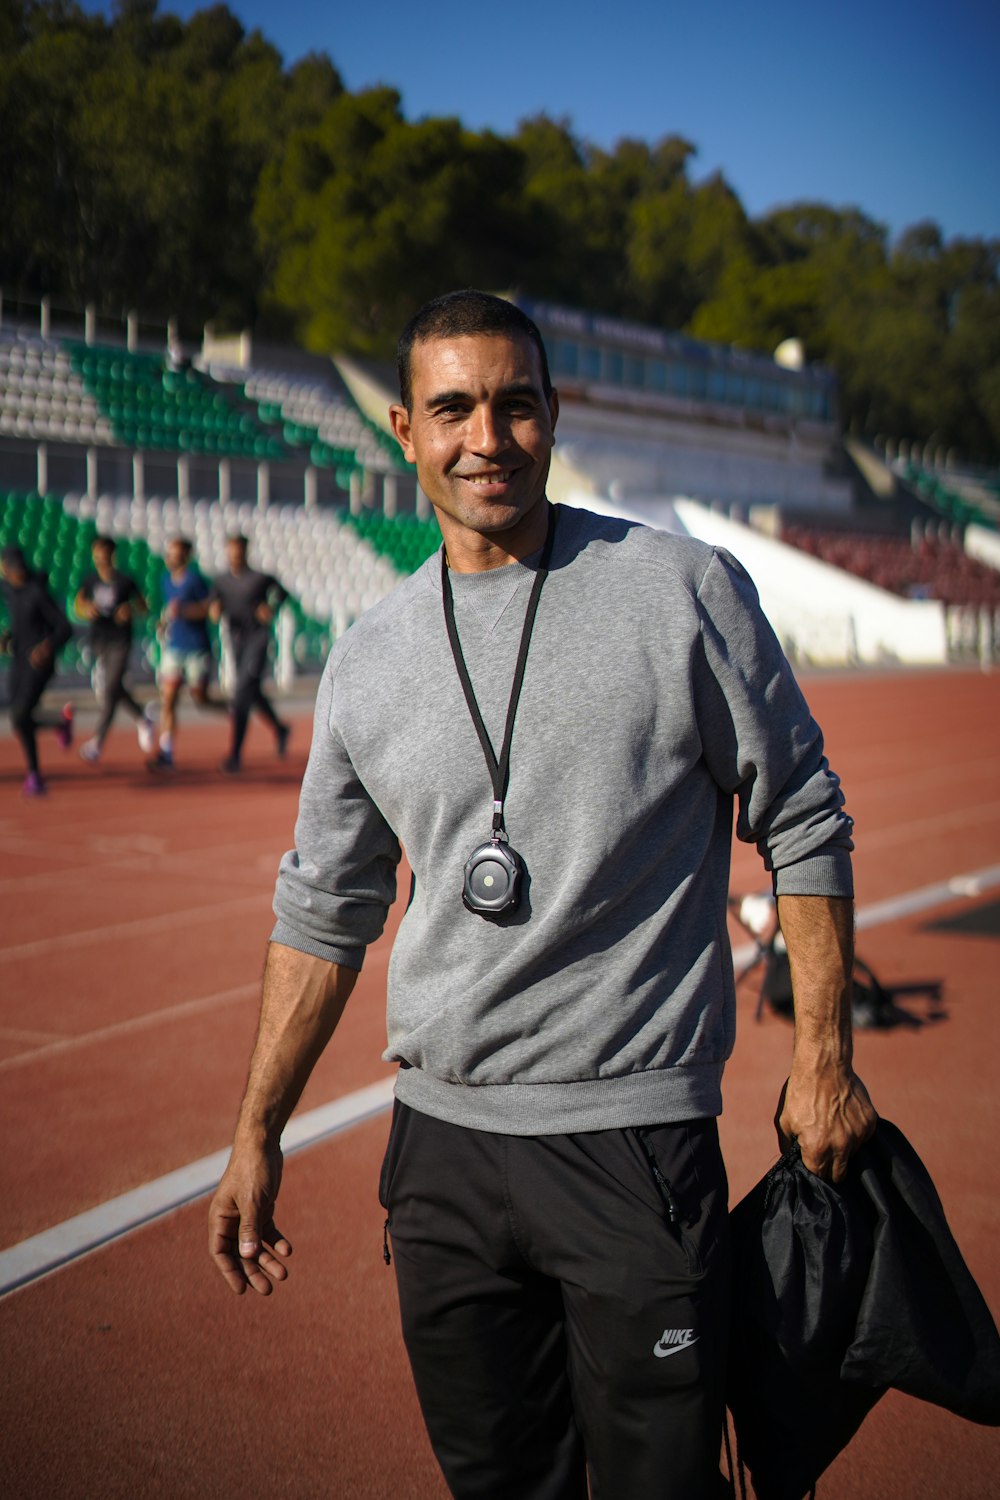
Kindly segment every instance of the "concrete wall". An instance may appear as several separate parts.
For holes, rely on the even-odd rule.
[[[557,450],[574,470],[587,475],[596,488],[629,505],[636,495],[690,495],[727,505],[780,504],[844,515],[851,507],[851,484],[826,472],[834,451],[833,429],[801,422],[794,432],[761,430],[753,426],[712,425],[705,421],[660,418],[652,414],[590,407],[567,401],[563,405],[557,430]]]
[[[860,662],[942,663],[947,661],[946,614],[941,602],[905,600],[687,499],[673,502],[673,511],[690,534],[731,551],[747,569],[757,586],[764,610],[790,657],[825,663]]]
[[[969,525],[965,532],[965,549],[968,555],[990,567],[1000,570],[1000,534],[979,525]]]

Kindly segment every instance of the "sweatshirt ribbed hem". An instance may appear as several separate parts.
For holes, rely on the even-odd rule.
[[[308,936],[279,918],[268,940],[357,971],[361,971],[366,949],[362,946],[338,946],[326,943]]]
[[[396,1077],[395,1094],[400,1101],[418,1111],[456,1125],[497,1133],[526,1136],[576,1133],[654,1125],[716,1116],[722,1112],[721,1083],[723,1064],[709,1064],[635,1073],[613,1078],[526,1085],[513,1083],[479,1086],[447,1083],[415,1068],[402,1067]]]
[[[775,871],[774,879],[775,895],[810,895],[852,899],[854,894],[852,862],[848,849],[831,847]]]

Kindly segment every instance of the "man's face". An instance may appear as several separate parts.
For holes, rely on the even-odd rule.
[[[100,570],[108,571],[113,567],[114,557],[113,550],[105,545],[99,543],[92,546],[92,556],[95,566]]]
[[[226,544],[226,556],[231,571],[236,572],[242,571],[246,567],[247,550],[244,543],[230,539]]]
[[[14,588],[20,588],[24,585],[26,578],[26,573],[24,568],[19,562],[0,560],[0,572],[5,580]]]
[[[172,541],[168,543],[166,558],[168,569],[172,572],[182,571],[186,567],[190,554],[182,542]]]
[[[545,398],[538,352],[531,339],[489,334],[425,340],[415,344],[412,353],[412,413],[397,404],[390,411],[393,430],[408,461],[416,463],[420,485],[438,513],[447,545],[450,523],[481,534],[504,533],[516,527],[544,499],[558,409],[555,393]]]

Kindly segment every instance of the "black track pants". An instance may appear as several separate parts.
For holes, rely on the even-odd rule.
[[[95,647],[95,655],[99,669],[98,676],[100,708],[101,712],[94,736],[99,746],[103,745],[109,731],[119,704],[124,704],[135,719],[143,717],[143,709],[124,682],[131,649],[131,639],[104,642]]]
[[[268,653],[268,638],[266,634],[261,638],[253,638],[235,647],[236,679],[232,703],[233,725],[230,755],[235,759],[239,759],[247,731],[251,713],[255,708],[277,734],[283,726],[262,688],[262,679],[267,667]]]
[[[588,1471],[592,1500],[712,1500],[730,1492],[719,1476],[728,1311],[727,1185],[714,1121],[560,1136],[518,1137],[466,1129],[441,1122],[397,1104],[382,1174],[381,1198],[388,1211],[404,1337],[432,1445],[456,1500],[586,1500]]]
[[[62,723],[61,716],[37,712],[37,706],[54,673],[54,665],[51,661],[41,668],[34,667],[27,658],[15,656],[12,660],[9,675],[9,716],[13,731],[21,744],[29,772],[39,773],[36,731],[41,728],[53,728]]]

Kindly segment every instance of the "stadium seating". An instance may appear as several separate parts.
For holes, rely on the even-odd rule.
[[[995,475],[989,480],[947,471],[942,473],[909,461],[896,464],[897,471],[937,513],[956,525],[978,524],[994,530],[1000,529],[1000,479]]]
[[[175,368],[158,353],[130,352],[121,347],[2,334],[0,338],[0,436],[92,446],[119,446],[145,452],[190,453],[263,461],[284,460],[333,470],[338,487],[347,491],[356,472],[389,473],[408,469],[395,443],[366,420],[332,370],[328,380],[300,380],[279,372],[213,369]]]
[[[196,370],[168,368],[159,354],[129,353],[117,348],[74,343],[66,345],[75,369],[103,415],[110,421],[116,440],[128,447],[144,450],[184,451],[264,459],[281,459],[289,453],[283,436],[268,431],[259,421],[255,406],[244,399],[240,386],[227,387]]]
[[[415,571],[441,544],[441,534],[437,521],[433,519],[425,521],[411,516],[388,518],[378,512],[367,512],[357,516],[345,516],[346,522],[382,556],[389,559],[398,572],[405,574]]]
[[[119,566],[135,578],[150,604],[151,614],[138,633],[145,661],[154,666],[158,649],[154,625],[160,613],[163,555],[170,537],[183,534],[193,541],[196,563],[207,576],[225,568],[225,541],[235,531],[248,536],[253,564],[277,576],[289,591],[296,661],[303,667],[319,665],[335,638],[441,544],[437,524],[407,516],[394,519],[371,515],[354,518],[330,511],[309,511],[297,506],[260,507],[247,503],[118,496],[45,495],[0,492],[0,546],[15,542],[23,548],[31,564],[47,574],[51,588],[73,619],[72,605],[82,577],[92,568],[90,546],[98,532],[116,539]],[[67,650],[63,664],[71,670],[86,668],[86,651],[82,633]]]
[[[326,381],[300,379],[278,371],[254,370],[246,380],[243,389],[248,400],[255,402],[260,420],[266,424],[280,424],[285,441],[292,447],[308,448],[312,463],[348,471],[355,466],[379,473],[409,470],[395,442],[368,422],[333,377]],[[220,377],[226,372],[213,368]]]
[[[58,496],[0,492],[0,547],[15,543],[22,548],[31,566],[45,574],[54,596],[62,603],[71,621],[75,621],[73,602],[83,576],[92,570],[91,544],[98,530],[93,521],[82,521],[67,512]],[[121,538],[118,547],[118,565],[133,576],[150,604],[151,618],[138,631],[142,651],[149,661],[153,638],[152,619],[159,615],[162,561],[151,556],[144,541]],[[83,670],[86,665],[83,636],[76,634],[61,658],[64,669]]]
[[[108,444],[114,441],[113,427],[75,369],[70,353],[57,342],[40,339],[21,339],[0,337],[0,436],[87,444]]]
[[[915,545],[904,538],[824,531],[798,526],[783,527],[780,540],[902,597],[937,599],[948,605],[1000,607],[1000,573],[969,556],[959,543],[925,537]]]

